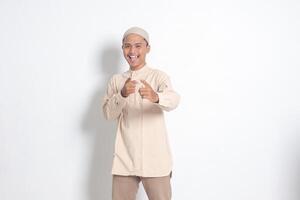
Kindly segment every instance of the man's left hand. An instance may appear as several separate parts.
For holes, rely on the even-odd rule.
[[[159,97],[158,95],[152,88],[145,80],[141,80],[141,81],[144,85],[144,87],[139,89],[139,92],[142,98],[148,99],[150,101],[154,103],[158,103],[159,101]]]

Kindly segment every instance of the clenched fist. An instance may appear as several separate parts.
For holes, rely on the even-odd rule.
[[[121,91],[121,95],[124,97],[128,97],[130,94],[135,93],[137,81],[133,80],[130,79],[132,78],[128,78],[125,83]]]
[[[141,80],[141,81],[144,85],[145,86],[141,88],[140,87],[139,92],[142,98],[148,99],[150,101],[154,103],[158,103],[159,101],[159,97],[158,95],[152,88],[145,80]]]

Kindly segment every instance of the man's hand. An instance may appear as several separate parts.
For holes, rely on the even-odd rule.
[[[133,80],[130,79],[132,78],[128,78],[125,83],[121,91],[121,95],[124,97],[128,97],[130,94],[135,93],[135,92],[137,81]]]
[[[145,80],[141,80],[141,81],[144,85],[145,87],[139,89],[139,92],[142,98],[148,99],[150,101],[154,103],[158,103],[159,102],[159,98],[158,95],[152,88]]]

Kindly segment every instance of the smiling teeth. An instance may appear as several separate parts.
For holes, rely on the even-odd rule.
[[[130,60],[133,61],[137,60],[137,56],[129,56]]]

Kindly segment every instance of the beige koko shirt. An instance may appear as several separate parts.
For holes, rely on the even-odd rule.
[[[172,169],[172,159],[167,134],[164,118],[164,110],[169,111],[177,107],[179,100],[179,95],[173,90],[168,76],[162,71],[150,68],[146,65],[142,68],[135,71],[129,70],[121,74],[115,75],[110,79],[103,103],[103,111],[106,119],[117,119],[118,123],[115,145],[115,150],[112,169],[112,174],[123,175],[131,175],[147,177],[158,177],[168,175]],[[158,94],[159,98],[159,103],[153,103],[146,99],[142,99],[138,91],[139,87],[143,87],[142,82],[138,85],[135,93],[130,95],[126,98],[122,97],[120,92],[123,87],[125,82],[130,76],[132,80],[146,80]]]

